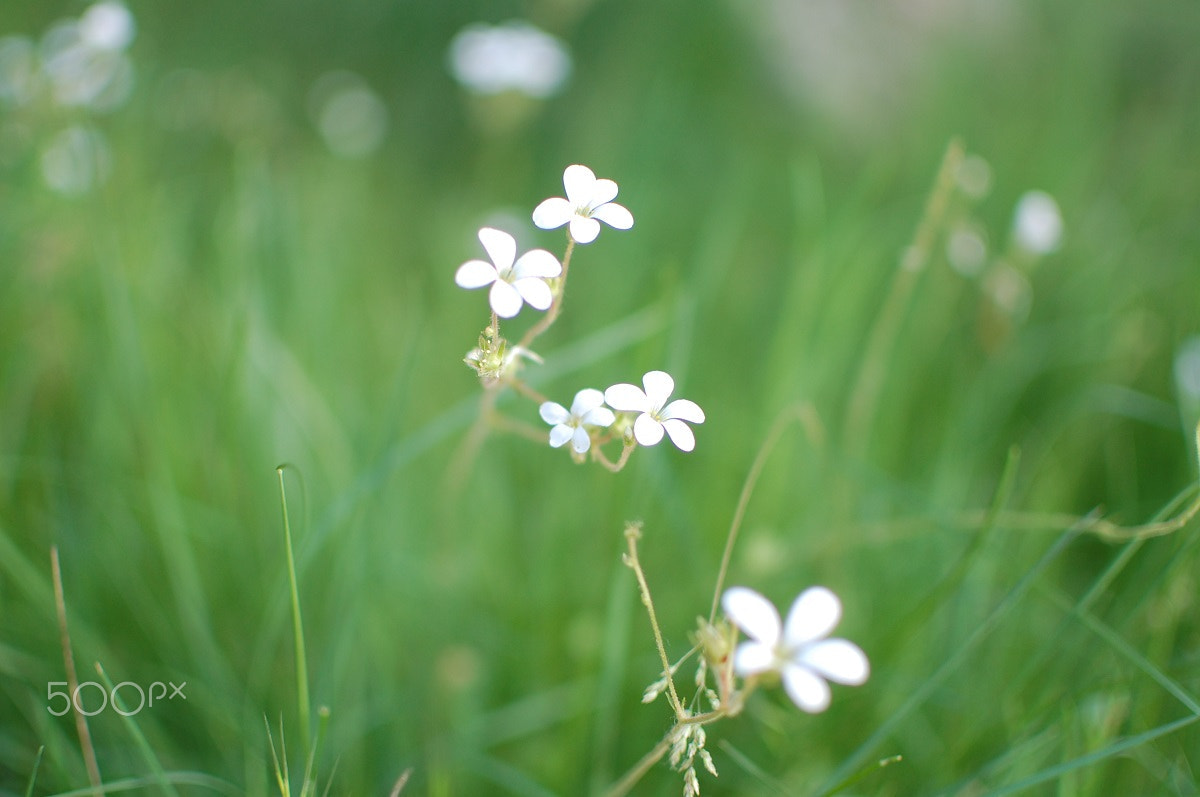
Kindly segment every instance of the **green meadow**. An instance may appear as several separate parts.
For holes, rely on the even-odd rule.
[[[603,795],[671,729],[667,702],[641,703],[663,667],[626,553],[625,523],[642,522],[639,554],[669,656],[683,657],[711,604],[729,531],[753,462],[774,440],[744,511],[725,584],[753,587],[782,609],[812,584],[833,589],[845,609],[835,633],[863,648],[872,670],[863,686],[835,686],[828,711],[807,715],[778,686],[757,689],[740,713],[706,727],[718,778],[698,770],[703,795],[1200,795],[1200,534],[1196,431],[1200,391],[1200,6],[1184,0],[1037,3],[538,0],[530,2],[128,3],[137,35],[109,50],[107,96],[70,103],[49,77],[48,32],[85,2],[0,3],[0,139],[0,797],[128,792],[175,795]],[[484,391],[463,359],[490,318],[486,294],[454,285],[459,264],[484,256],[476,231],[494,225],[561,258],[567,234],[534,228],[529,214],[544,198],[563,195],[563,169],[573,163],[614,181],[636,224],[574,248],[561,316],[538,340],[521,378],[555,402],[664,369],[707,415],[688,454],[668,443],[638,448],[618,474],[499,427],[477,435]],[[569,77],[546,97],[484,92],[455,80],[448,48],[464,26],[521,18],[556,36],[572,59]],[[1031,190],[1052,197],[1062,228],[1038,250],[1013,219]],[[509,388],[495,397],[499,414],[548,435],[536,405]],[[660,760],[629,793],[682,794],[682,775]],[[501,329],[515,341],[541,314],[527,307]],[[676,676],[690,695],[694,658]]]

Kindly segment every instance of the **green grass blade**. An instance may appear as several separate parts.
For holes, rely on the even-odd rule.
[[[284,478],[284,471],[287,465],[280,465],[276,470],[278,476],[284,533],[293,625],[296,667],[297,699],[302,748],[306,753],[311,747],[311,732],[310,725],[311,709],[309,693],[306,654],[301,609],[297,582],[294,551],[289,519]]]
[[[134,714],[127,711],[111,680],[99,662],[96,662],[95,668],[103,682],[122,721],[136,745],[144,760],[153,773],[154,780],[160,787],[164,793],[173,797],[178,797],[178,793],[168,778],[157,756],[134,718]]]
[[[33,792],[38,772],[45,749],[44,745],[38,747],[38,749],[30,775],[25,793],[25,797],[32,797]]]

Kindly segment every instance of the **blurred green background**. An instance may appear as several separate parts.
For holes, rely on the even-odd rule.
[[[406,794],[597,794],[653,746],[670,724],[665,703],[639,703],[659,666],[631,573],[620,564],[625,520],[644,520],[643,559],[672,655],[685,653],[696,616],[707,613],[722,547],[743,480],[777,413],[805,401],[817,422],[785,434],[752,501],[730,576],[783,604],[815,582],[843,597],[842,634],[866,650],[874,672],[863,688],[836,688],[828,713],[803,716],[775,689],[708,732],[720,779],[701,777],[704,794],[816,794],[886,755],[904,758],[849,789],[860,794],[1198,794],[1200,665],[1195,528],[1127,545],[1065,535],[1068,522],[984,529],[969,513],[991,506],[1015,450],[1007,508],[1148,522],[1192,500],[1200,397],[1200,7],[1197,3],[705,0],[573,2],[129,3],[137,35],[78,74],[108,76],[99,99],[65,103],[44,75],[51,29],[89,6],[57,1],[0,4],[0,188],[0,794],[24,794],[39,745],[46,747],[33,793],[60,793],[89,785],[72,718],[47,712],[47,683],[64,680],[48,555],[58,545],[79,680],[93,680],[97,660],[116,682],[187,681],[187,702],[164,702],[133,717],[163,770],[213,775],[232,793],[274,793],[264,716],[286,735],[294,776],[302,760],[277,465],[284,462],[314,703],[332,711],[319,771],[331,794],[385,793],[411,767]],[[537,344],[546,364],[525,371],[532,385],[558,401],[662,367],[708,413],[694,452],[644,449],[616,476],[515,436],[493,435],[465,468],[454,468],[482,392],[462,360],[487,318],[484,296],[455,288],[454,269],[482,253],[474,233],[488,223],[561,254],[563,233],[535,231],[527,216],[574,162],[616,180],[637,224],[575,251],[563,317]],[[559,38],[573,62],[569,78],[552,96],[484,95],[455,80],[447,51],[464,26],[523,19]],[[149,777],[154,767],[117,713],[95,715],[90,728],[105,781]],[[1013,207],[1032,188],[1050,193],[1062,211],[1062,244],[1040,258],[1013,247]],[[969,153],[930,238],[925,269],[898,273],[952,137]],[[659,764],[633,793],[680,794],[680,775]],[[857,387],[875,335],[882,368],[874,400]],[[500,409],[541,429],[534,405],[508,394]],[[532,324],[528,309],[505,332]]]

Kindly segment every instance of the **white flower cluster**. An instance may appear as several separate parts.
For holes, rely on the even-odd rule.
[[[507,380],[516,385],[515,369],[519,366],[518,354],[537,361],[537,356],[526,347],[530,340],[554,321],[564,288],[567,263],[575,245],[595,242],[603,222],[614,229],[627,230],[634,224],[630,210],[615,202],[619,187],[613,180],[598,178],[590,168],[577,164],[566,167],[563,178],[566,197],[553,197],[540,202],[532,213],[533,224],[542,229],[568,228],[568,250],[562,261],[544,249],[534,249],[517,256],[517,243],[511,234],[488,226],[478,230],[478,238],[489,259],[471,259],[458,266],[454,282],[464,289],[487,288],[493,319],[465,360],[489,386]],[[571,443],[570,449],[579,462],[597,441],[622,440],[627,452],[633,445],[654,446],[666,436],[682,451],[693,451],[696,440],[689,424],[704,423],[705,414],[695,402],[685,399],[669,400],[675,389],[674,379],[666,372],[655,370],[644,374],[641,387],[625,383],[614,384],[604,391],[592,388],[578,391],[569,408],[547,399],[539,402],[539,415],[550,426],[549,444],[556,449]],[[519,344],[512,346],[498,334],[499,319],[514,319],[525,305],[550,314]]]
[[[613,385],[603,392],[595,389],[585,389],[577,393],[569,411],[560,404],[548,401],[541,404],[539,412],[544,421],[552,425],[549,441],[552,447],[560,447],[570,440],[575,451],[582,454],[589,450],[591,443],[589,428],[596,430],[610,428],[617,419],[613,409],[637,415],[631,428],[634,439],[642,446],[653,446],[661,441],[665,433],[680,450],[690,453],[695,447],[694,434],[686,422],[703,423],[705,419],[703,410],[691,400],[683,399],[667,402],[674,390],[674,380],[668,373],[656,370],[646,373],[643,378],[644,390],[633,385],[624,383]]]
[[[13,36],[0,38],[0,101],[17,106],[28,105],[46,94],[53,104],[65,107],[81,107],[96,111],[110,111],[124,103],[132,86],[133,67],[125,51],[134,38],[136,29],[133,16],[125,5],[115,0],[102,0],[85,9],[79,18],[61,20],[50,27],[36,46],[25,37]]]
[[[108,178],[112,160],[104,134],[74,114],[76,121],[67,127],[54,130],[61,117],[60,108],[95,113],[109,113],[124,104],[132,92],[134,69],[126,51],[136,35],[136,26],[132,13],[119,0],[102,0],[86,7],[78,18],[63,19],[51,25],[37,42],[23,36],[0,36],[0,110],[10,108],[34,121],[33,127],[48,123],[52,131],[40,147],[39,159],[43,178],[49,188],[66,195],[84,194]],[[0,166],[15,154],[0,152]]]

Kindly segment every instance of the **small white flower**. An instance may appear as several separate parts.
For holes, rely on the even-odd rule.
[[[532,215],[535,225],[542,229],[553,229],[569,224],[571,238],[578,244],[591,243],[599,234],[601,220],[615,229],[629,230],[633,225],[633,217],[627,208],[612,201],[618,194],[618,185],[610,179],[597,179],[593,171],[583,165],[572,165],[565,168],[563,181],[567,198],[557,197],[546,199],[537,206]]]
[[[749,639],[739,645],[734,654],[734,670],[739,676],[746,677],[774,671],[780,674],[785,690],[796,705],[806,712],[815,713],[825,710],[830,703],[830,690],[826,680],[848,685],[859,685],[867,680],[869,673],[868,660],[860,648],[847,640],[826,638],[841,619],[841,604],[835,594],[823,587],[812,587],[800,594],[791,606],[785,623],[781,623],[780,616],[774,605],[760,594],[746,587],[732,587],[722,597],[722,607],[728,619],[741,629]]]
[[[1063,222],[1058,205],[1052,196],[1042,191],[1028,191],[1019,198],[1014,215],[1014,236],[1019,246],[1028,252],[1038,255],[1049,254],[1057,249],[1061,241],[1063,230]]]
[[[561,273],[561,265],[555,256],[546,250],[534,249],[515,259],[516,243],[512,236],[500,230],[485,227],[479,230],[478,237],[492,261],[472,260],[461,265],[455,274],[455,281],[461,287],[471,289],[491,286],[489,298],[491,307],[499,317],[510,318],[518,314],[523,302],[539,310],[546,310],[552,305],[552,293],[544,279],[556,277]]]
[[[554,402],[544,402],[538,410],[543,420],[553,426],[549,434],[550,445],[555,448],[560,447],[570,440],[575,451],[581,454],[588,451],[591,443],[589,434],[585,426],[608,427],[615,421],[615,414],[604,405],[604,395],[598,390],[589,388],[579,391],[576,395],[569,411],[561,405]]]
[[[690,400],[682,399],[668,402],[674,387],[674,381],[670,375],[662,371],[650,371],[643,376],[644,391],[631,384],[624,383],[611,386],[605,391],[605,401],[616,410],[641,413],[634,422],[634,436],[638,443],[644,446],[651,446],[660,442],[665,432],[680,450],[687,452],[694,450],[695,440],[692,430],[685,422],[704,423],[705,415],[701,408]]]

